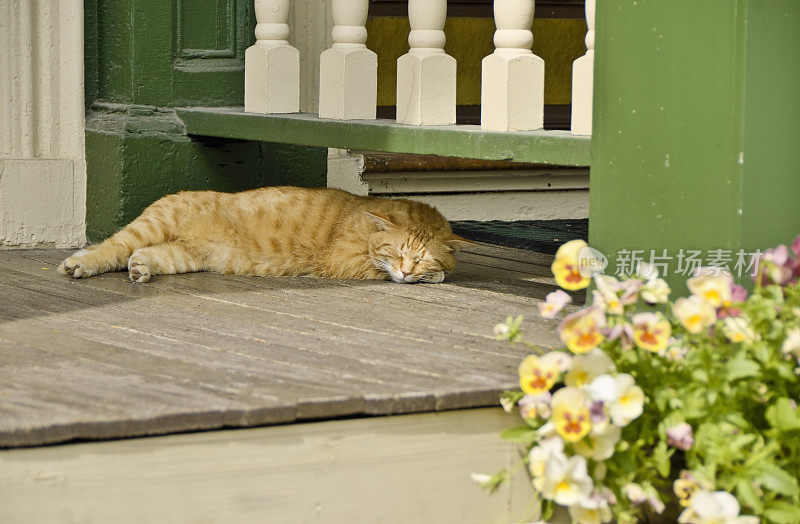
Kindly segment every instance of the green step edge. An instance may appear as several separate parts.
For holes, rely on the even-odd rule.
[[[245,113],[242,107],[228,108],[193,108],[176,108],[177,115],[184,122],[187,134],[222,138],[363,150],[447,156],[491,160],[499,160],[582,167],[590,166],[591,137],[573,135],[567,131],[544,130],[508,132],[483,131],[476,125],[438,126],[415,126],[399,124],[392,120],[342,120],[322,119],[310,114],[266,114]]]

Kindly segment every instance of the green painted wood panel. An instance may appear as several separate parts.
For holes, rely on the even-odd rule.
[[[789,241],[800,229],[797,144],[800,139],[797,88],[800,77],[797,65],[799,28],[798,3],[793,0],[708,0],[703,2],[623,1],[598,2],[595,77],[594,130],[590,198],[590,242],[614,259],[621,250],[641,249],[646,257],[653,251],[676,258],[680,250],[749,249]],[[684,279],[673,274],[670,280],[676,284]]]
[[[188,134],[260,141],[378,151],[425,154],[494,160],[502,160],[574,166],[589,166],[591,138],[583,136],[575,136],[565,131],[482,132],[479,126],[413,126],[397,124],[392,120],[350,121],[323,119],[307,114],[282,114],[264,115],[243,112],[243,108],[180,108],[175,111],[183,121]]]
[[[86,47],[97,56],[96,74],[87,59],[90,82],[97,83],[97,97],[107,102],[160,106],[195,105],[234,105],[243,103],[244,51],[253,42],[255,21],[252,0],[88,0],[87,5],[87,36],[96,38]]]
[[[743,165],[744,170],[742,243],[748,250],[787,242],[800,232],[800,103],[800,1],[747,0],[747,35],[745,89]]]

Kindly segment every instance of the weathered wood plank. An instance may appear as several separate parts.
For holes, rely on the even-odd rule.
[[[67,279],[53,270],[66,253],[54,250],[0,251],[0,441],[0,446],[34,445],[76,439],[110,438],[236,426],[249,426],[342,416],[405,413],[495,405],[498,392],[515,384],[515,369],[527,349],[496,342],[490,334],[492,325],[509,314],[530,313],[551,285],[522,280],[542,266],[523,254],[511,252],[495,263],[487,254],[476,254],[484,266],[463,261],[446,284],[409,286],[377,281],[346,281],[305,278],[249,278],[204,273],[159,277],[146,285],[130,284],[122,272],[81,280]],[[556,343],[552,321],[530,325],[529,337],[545,346]]]
[[[496,408],[365,419],[332,421],[230,431],[220,431],[140,439],[0,451],[0,521],[5,524],[92,523],[206,522],[271,523],[325,522],[330,523],[501,523],[530,521],[531,487],[523,473],[492,496],[479,489],[469,478],[471,472],[493,472],[501,467],[512,468],[519,457],[515,447],[501,440],[497,433],[515,423],[513,417]]]

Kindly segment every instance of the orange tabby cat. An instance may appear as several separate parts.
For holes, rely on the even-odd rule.
[[[399,283],[442,282],[445,273],[454,269],[453,249],[459,244],[469,242],[453,234],[447,221],[437,210],[425,204],[407,200],[356,196],[338,189],[308,189],[292,187],[272,187],[232,194],[209,191],[184,192],[164,197],[151,205],[134,221],[101,244],[76,252],[59,266],[59,272],[79,279],[127,267],[132,282],[145,283],[154,275],[204,271],[246,275],[305,275],[334,278],[389,279]]]

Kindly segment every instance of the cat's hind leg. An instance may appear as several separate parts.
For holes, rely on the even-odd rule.
[[[163,216],[163,213],[158,213],[160,200],[127,226],[100,244],[76,252],[59,265],[58,271],[74,278],[85,278],[107,272],[125,269],[129,258],[136,249],[165,242],[169,235],[168,233],[173,224]]]
[[[201,271],[206,269],[203,258],[196,250],[181,242],[169,242],[138,249],[133,252],[128,261],[129,278],[132,282],[141,283],[149,281],[152,275],[165,274],[175,274]]]

